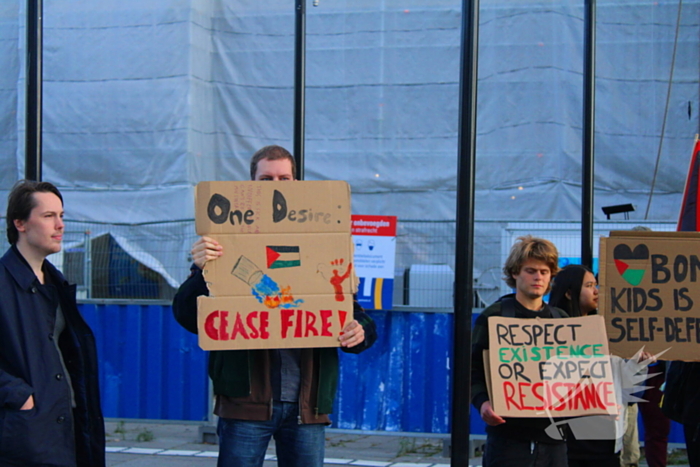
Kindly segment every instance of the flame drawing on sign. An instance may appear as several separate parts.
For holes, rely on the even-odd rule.
[[[271,278],[262,272],[259,267],[245,256],[240,256],[233,269],[231,274],[248,284],[251,288],[252,293],[260,303],[271,309],[278,308],[291,308],[303,303],[302,299],[295,300],[291,292],[291,286],[281,287]]]

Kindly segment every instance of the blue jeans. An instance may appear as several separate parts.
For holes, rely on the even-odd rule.
[[[217,430],[219,438],[219,448],[218,467],[262,467],[270,439],[274,436],[279,467],[323,467],[325,443],[325,426],[321,424],[300,425],[298,418],[298,403],[274,401],[272,419],[268,421],[253,421],[219,418]]]

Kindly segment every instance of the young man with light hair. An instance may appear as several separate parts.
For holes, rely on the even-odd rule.
[[[549,306],[542,299],[549,292],[552,279],[558,271],[558,253],[556,247],[547,240],[527,235],[517,239],[510,252],[503,269],[505,283],[516,290],[514,294],[506,295],[484,310],[476,319],[472,337],[472,403],[486,424],[487,439],[483,461],[484,467],[565,467],[567,463],[566,442],[561,439],[553,439],[544,432],[551,423],[550,418],[504,418],[494,412],[487,391],[485,370],[483,360],[483,351],[489,349],[488,318],[492,316],[523,318],[556,318],[567,317],[563,311]]]

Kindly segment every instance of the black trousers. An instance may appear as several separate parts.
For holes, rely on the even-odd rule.
[[[488,434],[483,459],[483,467],[567,467],[567,456],[566,443],[562,442],[554,444],[543,443],[532,441],[522,441]]]
[[[620,461],[619,456],[613,458],[598,460],[589,460],[569,459],[568,467],[620,467]]]
[[[683,424],[686,442],[687,454],[690,467],[700,467],[700,425],[690,424]]]

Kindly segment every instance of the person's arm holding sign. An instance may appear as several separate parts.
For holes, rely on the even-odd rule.
[[[191,251],[192,259],[195,265],[201,269],[203,269],[206,262],[216,259],[223,255],[223,247],[215,240],[209,237],[203,236],[193,244]]]
[[[481,406],[480,411],[480,415],[483,421],[487,424],[491,426],[495,426],[500,424],[505,423],[505,420],[494,412],[491,406],[490,401],[486,400]]]
[[[478,410],[483,421],[487,424],[493,426],[500,425],[506,421],[494,412],[489,399],[486,382],[485,365],[484,367],[483,352],[489,348],[488,324],[486,316],[480,315],[477,319],[473,328],[472,341],[472,361],[471,380],[472,404]]]
[[[209,295],[208,289],[205,282],[202,274],[205,264],[209,261],[214,260],[223,255],[223,247],[215,240],[209,237],[203,236],[198,239],[193,245],[191,251],[193,262],[190,275],[186,281],[181,285],[173,301],[173,310],[174,316],[180,325],[189,331],[196,334],[198,332],[197,325],[197,297],[203,295]]]
[[[377,338],[376,330],[376,326],[374,322],[366,313],[356,300],[354,303],[354,309],[353,313],[355,319],[346,325],[340,335],[341,349],[348,353],[359,353],[367,349],[373,345]]]

